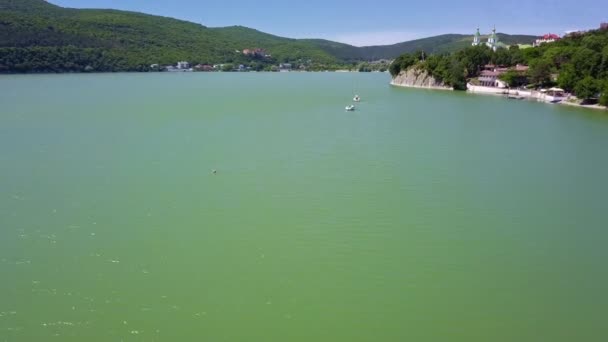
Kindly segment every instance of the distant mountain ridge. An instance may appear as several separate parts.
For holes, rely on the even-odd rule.
[[[430,54],[435,53],[446,53],[458,51],[472,44],[474,35],[452,34],[441,35],[419,39],[388,45],[357,47],[346,44],[325,40],[315,39],[309,40],[329,53],[339,58],[346,60],[366,60],[393,59],[404,53],[411,53],[420,50]],[[526,35],[511,35],[498,33],[499,40],[507,45],[518,44],[531,44],[536,38],[536,36]],[[487,39],[486,35],[481,37]]]
[[[137,70],[154,63],[173,64],[181,59],[201,63],[266,63],[270,61],[256,60],[238,53],[244,49],[262,48],[272,55],[272,63],[290,62],[309,63],[330,66],[359,61],[395,58],[403,53],[423,50],[429,53],[452,52],[472,43],[472,35],[449,34],[384,46],[355,47],[351,45],[319,39],[294,39],[281,37],[240,26],[213,28],[194,23],[171,18],[118,10],[62,8],[43,0],[0,0],[0,71],[27,71],[32,61],[41,60],[39,66],[51,66],[56,59],[81,58],[80,67],[86,63],[96,70],[104,71],[117,70]],[[500,35],[500,39],[508,44],[533,42],[534,36],[518,36]],[[44,67],[35,69],[41,71]]]

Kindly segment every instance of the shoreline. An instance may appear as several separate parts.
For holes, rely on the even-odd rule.
[[[562,100],[558,102],[554,103],[544,100],[539,95],[535,95],[535,91],[516,90],[505,88],[506,89],[475,86],[466,90],[467,93],[475,95],[483,95],[507,97],[510,96],[516,96],[515,100],[523,100],[534,101],[543,103],[590,109],[599,110],[608,110],[608,108],[600,105],[586,105],[574,102],[570,102],[566,100]]]
[[[391,81],[390,84],[392,86],[404,88],[424,89],[431,90],[453,91],[454,91],[454,89],[449,87],[429,86],[425,86],[407,85],[402,84]]]
[[[549,102],[540,98],[534,94],[534,91],[528,91],[505,89],[485,87],[473,86],[473,89],[469,88],[464,92],[466,93],[474,95],[496,96],[505,98],[509,96],[515,96],[515,100],[523,100],[534,101],[547,104],[553,104],[588,109],[603,111],[608,111],[608,108],[597,104],[595,105],[584,105],[579,103],[571,102],[564,100],[554,103]],[[426,86],[405,85],[391,81],[389,85],[397,87],[418,89],[439,90],[446,91],[444,90],[455,91],[453,88]]]
[[[579,103],[575,103],[566,101],[562,101],[562,102],[557,103],[561,105],[568,106],[582,108],[597,110],[599,110],[608,111],[608,107],[605,107],[597,104],[593,105],[584,105]]]
[[[475,86],[469,84],[466,92],[475,95],[484,95],[505,97],[514,96],[516,100],[526,100],[539,102],[543,103],[560,105],[597,110],[608,110],[608,108],[600,105],[584,105],[580,103],[570,102],[564,99],[557,102],[553,103],[544,99],[544,95],[536,91],[529,90],[508,89]]]
[[[47,72],[0,72],[0,76],[23,75],[55,75],[78,74],[126,74],[124,73],[133,74],[202,74],[225,73],[304,73],[353,73],[374,74],[379,73],[384,74],[388,74],[388,72],[374,71],[366,72],[342,70],[300,70],[278,71],[237,71],[239,70],[231,71],[151,71],[83,71]]]

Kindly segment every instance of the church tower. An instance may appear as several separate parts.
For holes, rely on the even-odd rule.
[[[494,30],[493,28],[492,33],[488,39],[488,42],[485,44],[490,48],[491,48],[495,53],[498,47],[498,37],[496,33],[496,29],[494,25]]]
[[[481,43],[481,36],[479,28],[477,28],[477,31],[475,35],[474,34],[474,39],[472,45],[473,46],[479,46]]]

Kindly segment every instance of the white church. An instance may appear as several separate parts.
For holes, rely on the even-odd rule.
[[[499,41],[498,37],[496,33],[496,28],[494,27],[493,31],[492,29],[492,34],[489,36],[488,41],[484,44],[487,46],[491,49],[496,52],[499,46]],[[478,46],[482,44],[481,39],[480,29],[478,28],[477,27],[477,31],[474,37],[474,42],[473,40],[472,46]]]

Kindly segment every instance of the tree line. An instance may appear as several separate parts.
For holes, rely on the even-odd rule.
[[[309,61],[319,68],[328,67],[342,62],[311,42],[281,38],[243,27],[209,28],[199,24],[168,18],[137,13],[111,10],[86,10],[62,8],[40,0],[0,0],[0,72],[9,73],[41,72],[116,71],[147,71],[152,64],[171,65],[184,60],[194,64],[244,64],[260,69],[269,68],[274,64],[301,60]],[[273,57],[261,59],[244,55],[238,51],[254,48],[264,48]]]
[[[506,67],[513,67],[520,63],[531,67],[522,79],[522,74],[514,72],[505,73],[502,77],[511,86],[518,86],[528,82],[530,87],[542,87],[557,86],[575,94],[579,98],[585,100],[599,97],[599,102],[604,105],[608,105],[608,30],[597,30],[581,34],[575,34],[553,43],[544,44],[538,47],[521,49],[516,45],[494,51],[485,46],[471,46],[452,54],[436,54],[427,56],[421,51],[411,54],[404,54],[397,58],[391,65],[389,69],[393,77],[402,71],[415,66],[426,71],[438,80],[459,90],[465,90],[467,81],[478,76],[485,65],[490,64]]]

